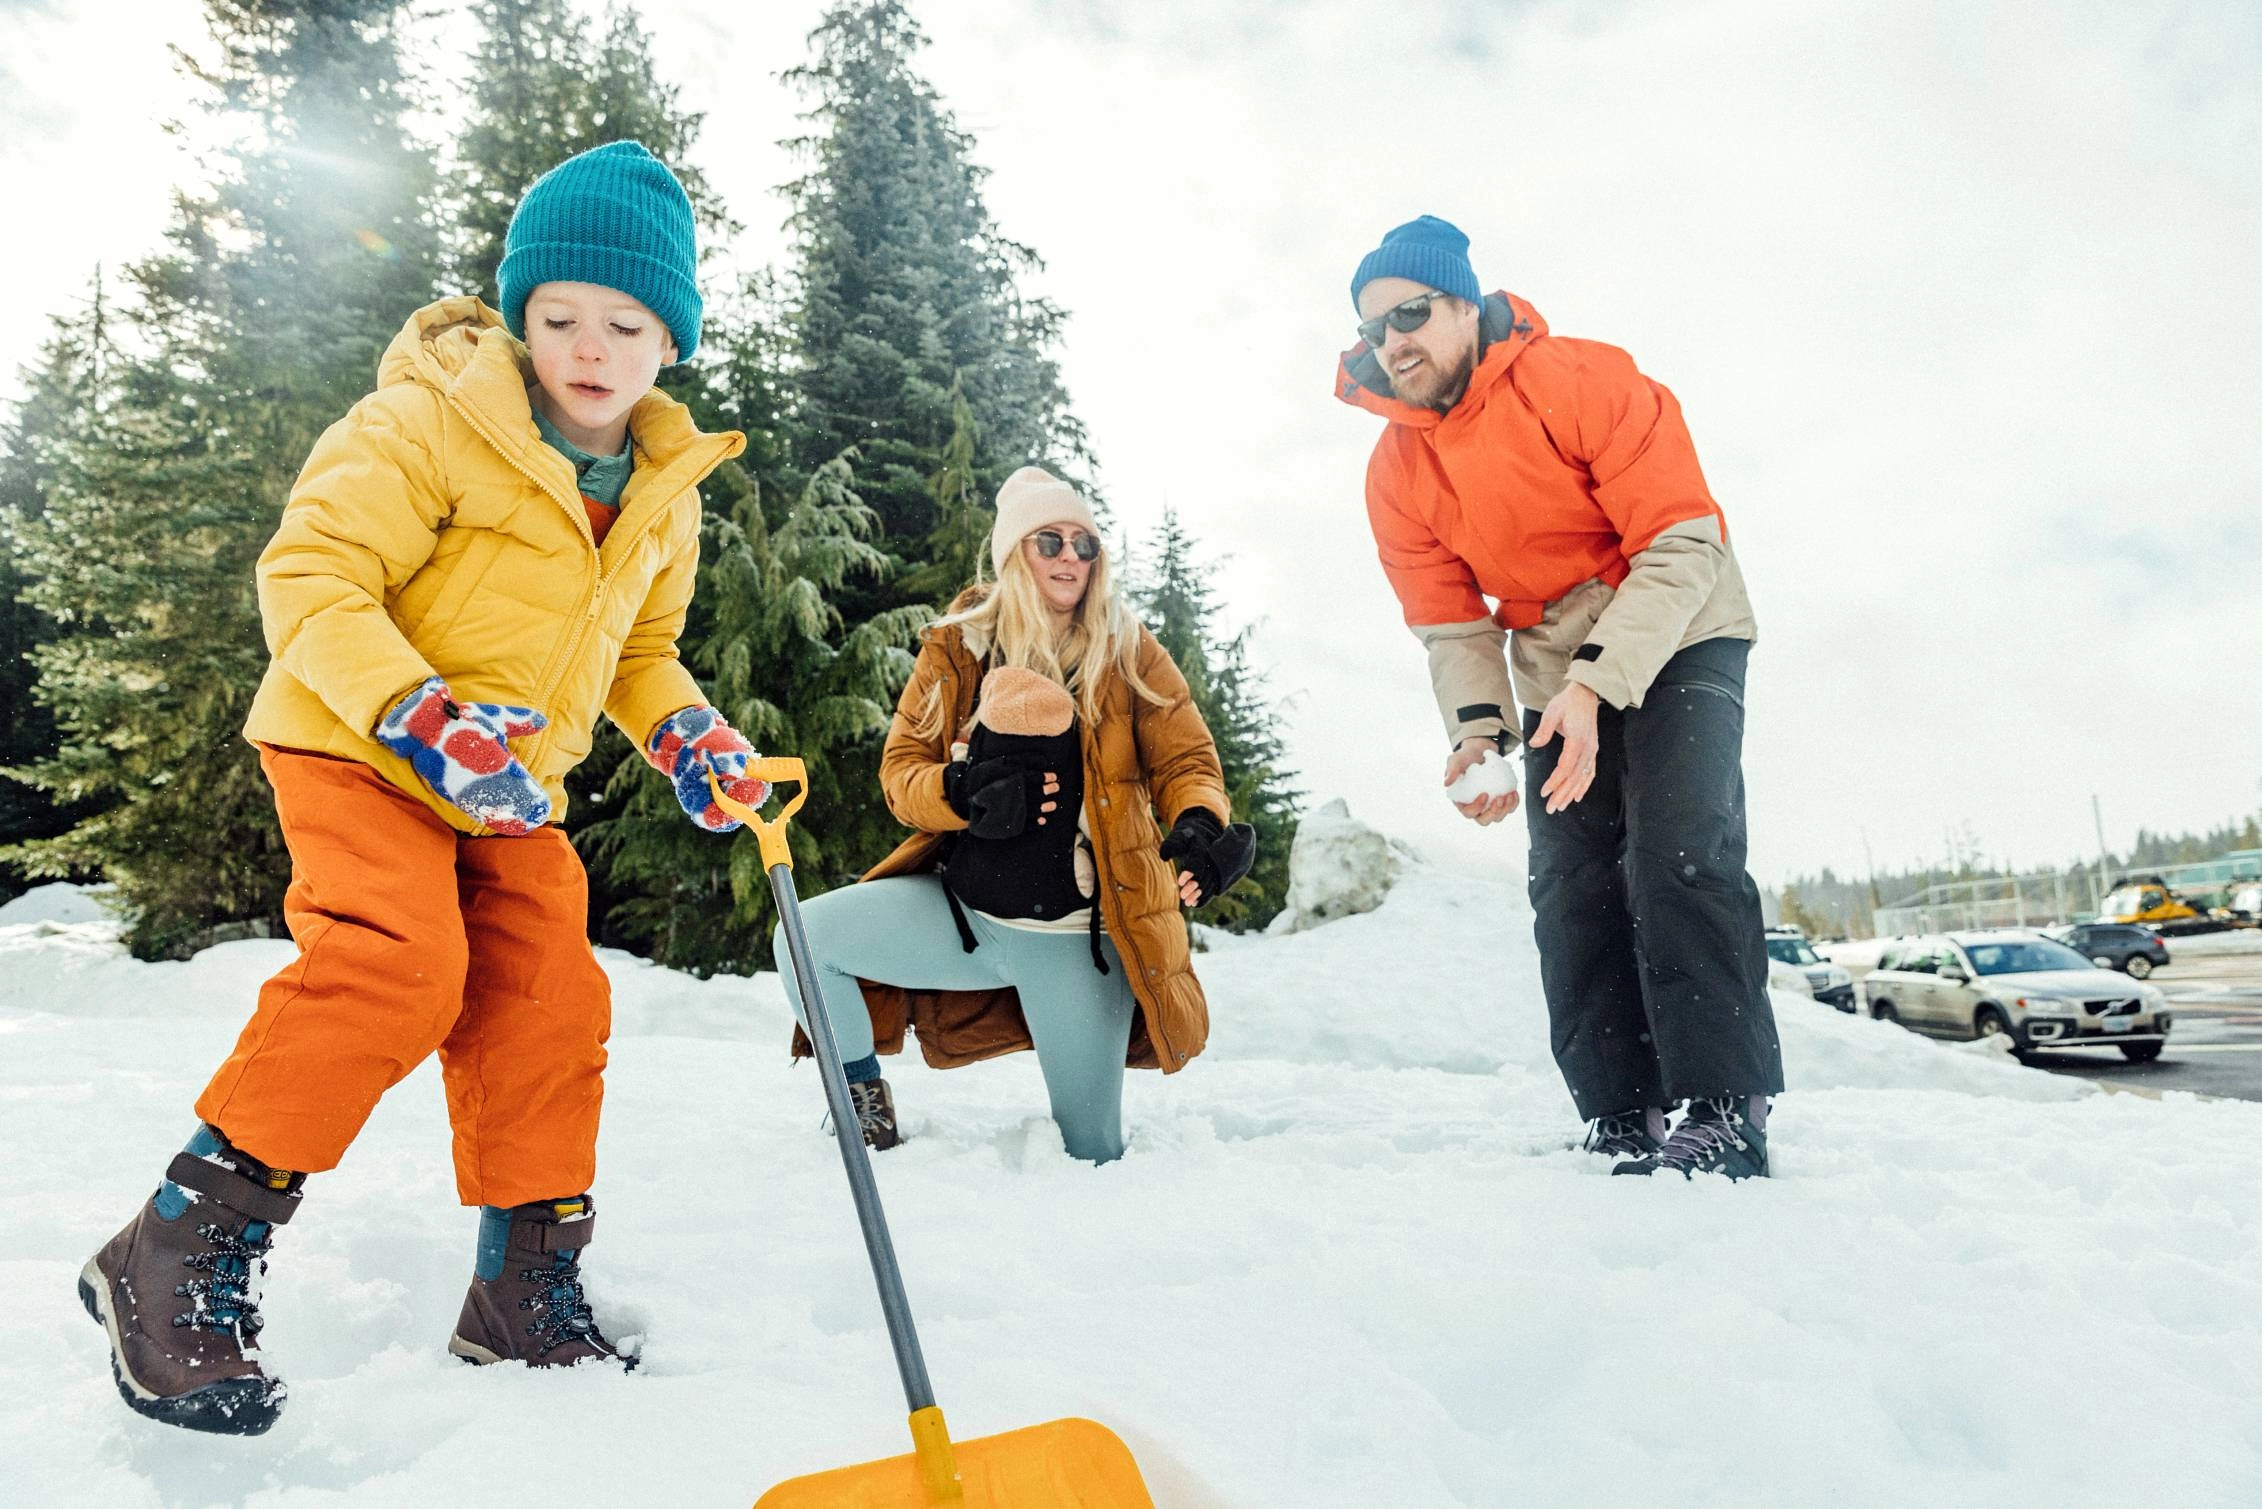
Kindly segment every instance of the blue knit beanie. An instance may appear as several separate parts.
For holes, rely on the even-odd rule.
[[[510,222],[498,278],[501,312],[509,332],[523,340],[525,303],[535,287],[551,281],[588,282],[626,293],[653,311],[672,335],[679,360],[688,361],[699,344],[703,304],[697,287],[695,226],[688,195],[670,170],[640,144],[622,140],[574,156],[542,175],[524,195]]]
[[[1351,282],[1351,295],[1356,308],[1360,291],[1375,278],[1397,276],[1419,282],[1473,304],[1482,303],[1482,291],[1468,257],[1469,238],[1454,225],[1437,217],[1425,215],[1389,230],[1378,247],[1361,260]]]

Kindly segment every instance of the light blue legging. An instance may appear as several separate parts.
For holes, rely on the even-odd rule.
[[[939,878],[929,874],[893,877],[843,887],[808,901],[803,914],[822,996],[845,1064],[874,1054],[871,1021],[857,978],[908,988],[967,990],[1009,985],[1017,990],[1064,1145],[1072,1156],[1102,1164],[1122,1155],[1121,1096],[1134,999],[1113,940],[1101,939],[1109,973],[1096,970],[1087,933],[1045,933],[1010,927],[970,911],[966,914],[979,946],[965,952]],[[774,952],[795,1012],[807,1020],[781,935],[774,937]]]

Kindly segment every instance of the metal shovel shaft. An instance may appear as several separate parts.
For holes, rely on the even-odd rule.
[[[907,1401],[912,1412],[932,1409],[936,1403],[915,1329],[901,1275],[835,1039],[821,996],[789,864],[774,864],[768,871],[803,1009],[804,1029],[813,1047]]]

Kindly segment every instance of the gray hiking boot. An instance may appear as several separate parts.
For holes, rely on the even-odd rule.
[[[482,1365],[516,1360],[535,1367],[564,1366],[592,1360],[635,1368],[636,1358],[619,1353],[598,1328],[580,1283],[579,1258],[595,1234],[593,1203],[585,1196],[566,1200],[532,1202],[483,1217],[478,1265],[448,1350],[463,1360]]]
[[[889,1086],[883,1077],[849,1084],[851,1101],[865,1144],[874,1151],[897,1147],[901,1141]]]
[[[263,1322],[257,1305],[274,1227],[287,1222],[298,1206],[303,1175],[268,1168],[229,1146],[208,1127],[169,1165],[166,1181],[127,1226],[86,1263],[77,1282],[81,1302],[108,1334],[114,1377],[126,1405],[152,1419],[198,1431],[246,1435],[260,1434],[274,1425],[286,1396],[285,1385],[265,1372],[255,1340]]]
[[[1599,1117],[1590,1122],[1582,1147],[1582,1151],[1607,1157],[1640,1159],[1657,1153],[1666,1138],[1666,1116],[1660,1108],[1644,1108]]]
[[[1732,1180],[1768,1176],[1766,1126],[1768,1103],[1765,1096],[1737,1096],[1692,1100],[1681,1121],[1655,1154],[1614,1166],[1612,1174],[1651,1175],[1662,1171],[1692,1178],[1699,1173],[1718,1173]]]

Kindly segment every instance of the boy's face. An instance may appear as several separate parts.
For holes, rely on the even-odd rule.
[[[659,369],[676,361],[676,347],[664,324],[644,304],[617,290],[589,283],[549,282],[537,286],[529,296],[525,313],[526,341],[537,378],[535,401],[547,419],[573,444],[596,456],[618,455],[626,439],[628,413],[653,386]]]

